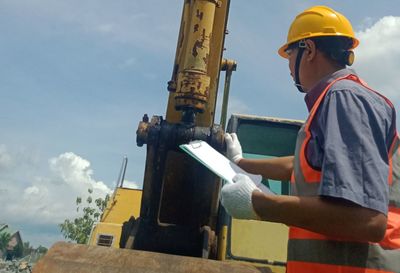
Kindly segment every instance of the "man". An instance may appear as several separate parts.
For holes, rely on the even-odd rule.
[[[289,29],[287,43],[279,49],[279,55],[288,59],[290,71],[300,92],[304,92],[309,116],[299,132],[294,156],[259,160],[242,158],[241,146],[235,134],[225,134],[228,157],[246,171],[276,180],[291,180],[291,196],[282,196],[262,193],[247,176],[237,175],[234,179],[235,183],[225,185],[221,192],[221,201],[227,212],[237,218],[262,220],[282,223],[290,226],[289,236],[287,272],[305,273],[316,272],[327,273],[400,272],[400,170],[398,156],[398,141],[394,108],[390,101],[367,86],[354,72],[345,66],[353,63],[354,55],[352,51],[359,43],[355,37],[350,22],[341,14],[327,7],[315,5],[297,16]]]

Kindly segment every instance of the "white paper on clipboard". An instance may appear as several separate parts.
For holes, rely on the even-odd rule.
[[[227,158],[212,147],[206,142],[199,140],[190,142],[189,144],[183,144],[178,146],[183,150],[214,173],[221,178],[229,183],[233,183],[232,179],[236,174],[241,173],[249,176],[256,186],[260,188],[264,192],[274,194],[271,190],[263,184],[261,183],[262,179],[262,176],[248,173],[232,162]]]

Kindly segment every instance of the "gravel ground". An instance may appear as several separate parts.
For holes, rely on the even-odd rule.
[[[17,273],[15,272],[24,273],[30,273],[32,266],[34,265],[25,261],[17,260],[13,260],[15,261],[0,261],[0,273]]]
[[[0,258],[0,273],[31,273],[33,266],[37,260],[41,258],[43,254],[34,253],[32,254],[27,256],[23,258],[11,261],[5,261]]]

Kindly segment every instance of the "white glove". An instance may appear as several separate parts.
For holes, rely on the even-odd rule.
[[[228,214],[235,218],[242,219],[259,219],[253,208],[252,201],[252,194],[254,190],[261,191],[253,182],[249,177],[243,174],[236,174],[233,179],[234,183],[226,184],[223,187],[221,191],[221,202]]]
[[[227,147],[227,155],[228,159],[237,164],[243,157],[242,154],[242,148],[240,143],[237,137],[236,133],[230,133],[232,134],[227,133],[226,132],[224,136]]]

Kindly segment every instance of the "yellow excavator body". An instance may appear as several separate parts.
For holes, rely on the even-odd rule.
[[[88,243],[90,245],[96,246],[95,245],[120,248],[121,235],[124,222],[125,222],[132,217],[138,218],[140,211],[140,205],[142,194],[142,190],[121,187],[117,187],[114,192],[111,198],[108,202],[99,222],[94,224]]]
[[[100,273],[107,272],[128,273],[132,272],[151,273],[216,272],[220,273],[251,272],[285,272],[287,234],[288,228],[284,225],[255,221],[233,220],[219,204],[219,194],[223,181],[210,171],[178,148],[182,144],[198,139],[205,141],[223,154],[225,145],[223,138],[224,132],[236,132],[241,140],[245,157],[265,157],[284,156],[293,154],[297,132],[302,122],[252,116],[232,115],[226,128],[226,112],[231,76],[237,65],[235,61],[223,58],[225,36],[227,28],[230,0],[184,0],[183,9],[172,75],[168,85],[169,95],[165,118],[158,116],[149,117],[145,114],[136,131],[138,147],[146,144],[146,164],[142,191],[123,188],[123,177],[108,203],[100,222],[95,225],[87,246],[62,242],[56,243],[34,267],[33,273]],[[221,71],[226,71],[221,120],[220,124],[215,124],[215,115]],[[288,194],[290,182],[286,181],[266,181],[262,182],[278,194]]]
[[[123,224],[128,219],[139,216],[142,190],[117,187],[109,201],[99,223],[95,224],[87,245],[82,245],[60,242],[54,245],[45,257],[36,266],[34,272],[51,272],[55,273],[76,272],[84,273],[94,272],[98,273],[107,272],[125,273],[136,272],[219,272],[266,272],[285,273],[284,262],[286,258],[287,227],[281,224],[233,219],[229,228],[230,232],[226,228],[225,237],[229,236],[230,246],[230,255],[227,255],[227,246],[220,248],[219,262],[195,258],[190,258],[152,252],[147,252],[132,250],[114,250],[114,248],[121,248],[119,244],[121,237]],[[249,261],[237,261],[231,257],[240,257],[249,259]],[[253,261],[267,259],[272,261],[268,264]]]
[[[113,196],[109,200],[100,222],[96,224],[90,237],[88,246],[60,242],[53,246],[45,257],[34,267],[34,272],[52,272],[56,273],[75,272],[170,272],[176,273],[185,272],[265,272],[284,273],[286,269],[285,264],[287,252],[286,248],[288,237],[288,227],[281,224],[258,221],[241,220],[229,218],[226,225],[222,225],[218,236],[218,247],[216,260],[187,257],[161,253],[128,249],[114,249],[124,247],[119,244],[124,223],[129,219],[139,217],[140,206],[142,197],[142,191],[125,188],[121,185],[115,189]],[[284,155],[293,149],[296,133],[302,122],[287,120],[251,116],[235,115],[230,118],[230,129],[238,133],[241,138],[245,157],[263,157]],[[272,190],[279,194],[287,194],[289,183],[282,181],[264,181]],[[98,240],[104,236],[113,236],[112,244],[105,245],[104,240]],[[259,138],[268,138],[267,142],[259,141]],[[251,147],[255,143],[260,143],[255,147]]]

